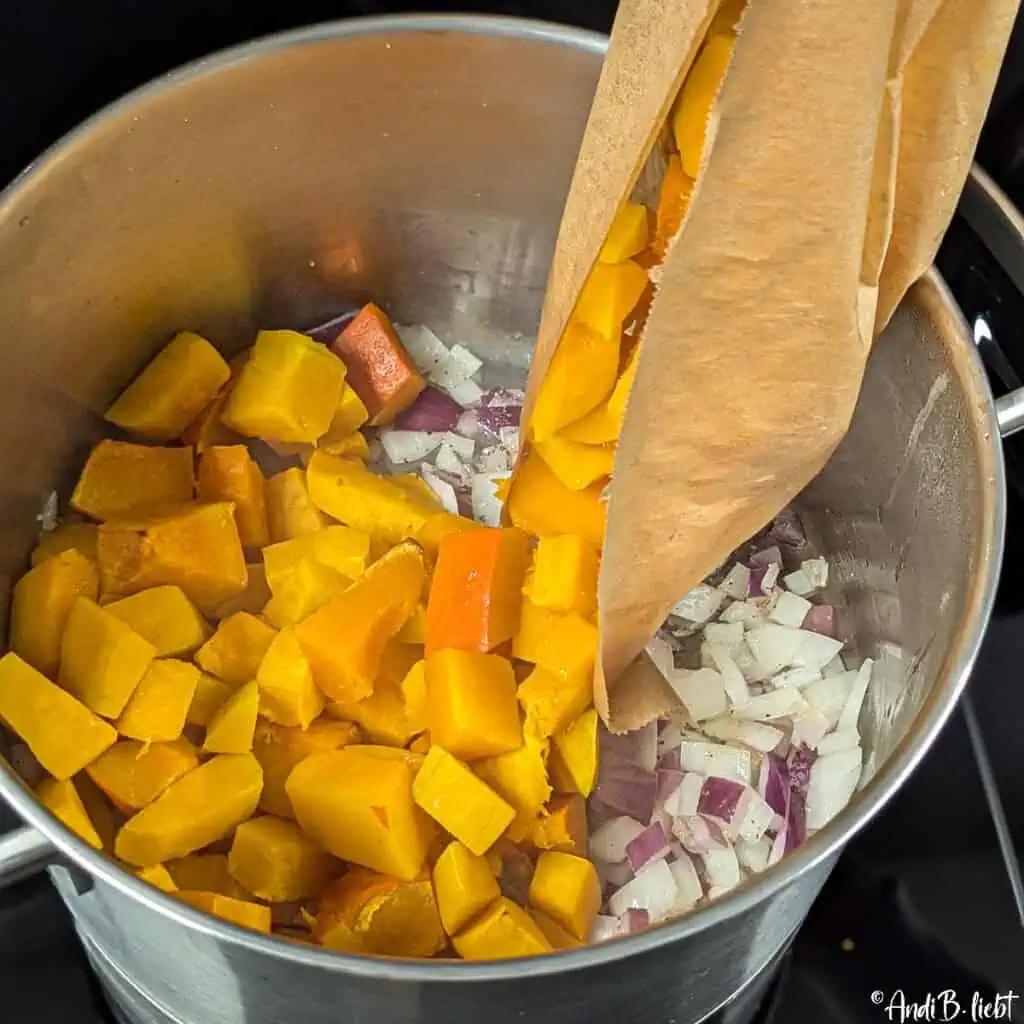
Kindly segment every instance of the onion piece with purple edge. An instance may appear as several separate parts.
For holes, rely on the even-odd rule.
[[[776,600],[768,616],[769,620],[782,625],[798,628],[802,627],[808,613],[813,607],[807,599],[787,591],[781,591],[777,596]]]
[[[787,763],[778,755],[770,753],[762,757],[758,783],[758,792],[775,813],[783,819],[787,818],[791,797],[791,786],[790,775]]]
[[[812,605],[805,616],[801,628],[832,638],[836,637],[837,625],[836,610],[833,605]]]
[[[607,863],[619,863],[627,858],[627,845],[644,832],[645,826],[640,822],[627,816],[618,816],[607,821],[594,830],[590,837],[589,844],[590,856],[595,860]]]
[[[804,842],[806,837],[806,818],[805,803],[803,797],[797,793],[792,796],[784,828],[781,830],[784,837],[784,852],[788,853]]]
[[[619,918],[611,915],[598,915],[591,926],[588,936],[588,943],[599,943],[622,935],[622,925]]]
[[[727,824],[731,823],[737,813],[746,790],[745,785],[733,779],[710,776],[704,780],[698,805],[698,813],[716,818]]]
[[[791,790],[802,795],[806,793],[808,788],[812,769],[817,757],[816,752],[804,745],[791,749],[786,761]]]
[[[677,898],[672,912],[682,913],[691,909],[703,898],[704,893],[703,886],[698,873],[689,855],[684,851],[680,851],[680,855],[668,865],[673,876],[677,889]]]
[[[790,687],[785,687],[754,696],[744,705],[733,710],[733,714],[738,718],[753,721],[770,721],[799,714],[806,710],[808,705],[797,689]]]
[[[634,908],[630,908],[623,914],[619,920],[622,934],[633,934],[642,931],[648,927],[650,923],[650,915],[646,909]]]
[[[522,407],[522,398],[518,402],[502,400],[502,396],[509,396],[513,393],[502,390],[485,392],[477,411],[477,419],[480,426],[496,436],[500,436],[502,430],[508,428],[516,428],[520,426]]]
[[[682,770],[677,768],[665,768],[659,767],[656,771],[658,782],[657,801],[662,804],[677,791],[684,777]]]
[[[620,757],[605,756],[601,765],[598,782],[592,795],[593,802],[599,807],[620,815],[624,815],[641,822],[649,822],[652,817],[657,797],[658,775]]]
[[[656,821],[627,844],[626,849],[627,859],[633,871],[637,872],[646,865],[656,860],[665,858],[669,852],[669,838],[660,821]]]
[[[713,821],[698,814],[685,816],[673,819],[672,832],[687,852],[694,854],[702,854],[724,845],[728,845],[728,841],[720,829]]]
[[[628,861],[624,861],[616,863],[609,863],[598,861],[594,861],[603,892],[609,893],[621,887],[631,880],[634,875]]]
[[[704,781],[704,777],[696,772],[684,772],[679,784],[674,791],[666,796],[663,803],[664,809],[674,818],[690,816],[697,814]]]
[[[448,395],[434,387],[428,386],[420,394],[412,406],[400,414],[395,421],[395,425],[398,429],[416,431],[453,431],[464,409]]]
[[[731,716],[723,716],[702,723],[702,731],[708,736],[721,741],[735,741],[763,753],[775,750],[787,738],[781,729],[767,723],[741,720]]]
[[[772,545],[752,554],[747,560],[751,569],[765,569],[772,565],[781,566],[783,562],[782,554],[778,546]]]
[[[746,565],[738,562],[733,565],[719,584],[719,588],[728,596],[736,600],[742,600],[748,595],[750,571]]]
[[[645,726],[631,734],[635,739],[635,750],[634,759],[639,766],[647,771],[655,771],[658,759],[658,722],[653,720]]]
[[[632,880],[611,895],[608,901],[608,908],[615,916],[620,916],[630,909],[642,909],[647,911],[652,924],[668,916],[672,911],[678,896],[677,886],[667,863],[663,859],[652,862],[640,870]]]

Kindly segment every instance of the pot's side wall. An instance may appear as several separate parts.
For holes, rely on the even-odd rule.
[[[697,936],[655,948],[630,958],[563,974],[524,977],[511,981],[405,983],[346,975],[341,971],[296,964],[218,942],[215,938],[180,928],[147,906],[102,883],[80,896],[63,870],[54,870],[56,884],[109,990],[117,993],[131,1024],[283,1024],[297,1020],[305,1024],[455,1024],[546,1022],[585,1024],[606,1020],[621,1024],[643,1024],[652,1020],[694,1024],[756,980],[793,938],[835,862],[833,857],[750,911]],[[746,1011],[734,1024],[746,1024]]]

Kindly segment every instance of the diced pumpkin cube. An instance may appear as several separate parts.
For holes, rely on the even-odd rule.
[[[425,568],[422,551],[415,544],[407,543],[394,548],[372,565],[360,579],[296,627],[296,635],[310,663],[317,685],[334,701],[359,701],[372,693],[386,645],[394,638],[419,602],[425,579]]]
[[[572,611],[558,617],[542,635],[535,659],[536,664],[567,679],[583,677],[588,679],[592,676],[598,647],[598,628]]]
[[[450,534],[441,542],[431,584],[427,610],[426,645],[428,654],[446,648],[484,652],[490,651],[514,636],[518,624],[522,586],[529,559],[529,540],[523,532],[514,528],[484,528]]]
[[[321,530],[326,524],[326,518],[312,502],[306,482],[306,474],[301,468],[292,467],[267,479],[265,486],[265,499],[270,541],[275,544]]]
[[[166,867],[176,887],[182,890],[198,890],[216,893],[243,900],[252,900],[254,895],[236,881],[229,872],[227,854],[191,854],[184,857],[168,861]]]
[[[253,751],[264,770],[264,785],[260,800],[260,809],[280,817],[294,818],[294,812],[285,788],[286,781],[293,768],[309,755],[318,751],[333,750],[361,741],[359,730],[353,723],[323,719],[312,722],[306,730],[278,725],[259,718],[255,733]]]
[[[119,810],[114,807],[112,802],[85,771],[76,775],[73,781],[84,808],[100,839],[104,852],[112,855],[117,830],[122,820]]]
[[[428,732],[423,732],[417,736],[408,744],[407,749],[413,753],[424,757],[431,747],[431,740]]]
[[[501,896],[499,885],[484,858],[473,853],[456,839],[447,845],[434,866],[432,876],[440,915],[445,931],[451,936],[463,930],[473,918]]]
[[[241,823],[235,830],[227,864],[232,877],[256,896],[270,902],[288,902],[308,899],[318,894],[340,865],[305,836],[295,823],[270,816],[261,816]]]
[[[560,950],[577,948],[585,943],[578,939],[558,924],[550,916],[535,908],[530,908],[528,913],[548,941],[554,950]]]
[[[121,713],[152,662],[156,652],[154,646],[134,631],[121,620],[87,598],[77,597],[68,616],[62,640],[59,679],[60,685],[96,713],[112,719]]]
[[[260,331],[229,398],[222,417],[226,425],[241,434],[279,442],[313,443],[327,431],[338,405],[345,376],[345,365],[328,349],[302,334],[288,330]]]
[[[426,633],[426,606],[421,602],[414,609],[410,617],[400,631],[396,638],[397,642],[413,645],[425,645]]]
[[[59,780],[53,778],[43,780],[36,789],[35,794],[38,800],[63,824],[89,845],[98,850],[104,848],[96,828],[87,813],[73,782],[69,779]]]
[[[176,894],[178,898],[195,908],[234,924],[260,932],[269,934],[272,926],[272,912],[269,906],[237,899],[216,893],[187,890],[181,890]]]
[[[178,893],[178,888],[166,867],[162,863],[136,870],[135,875],[141,880],[167,893]]]
[[[535,822],[531,831],[530,842],[539,849],[559,851],[585,857],[588,851],[587,844],[588,835],[586,805],[584,798],[578,793],[558,795],[552,799],[546,814],[542,814]]]
[[[324,947],[345,952],[419,958],[432,957],[444,947],[445,940],[434,892],[429,877],[404,881],[356,866],[324,891],[313,927],[314,938]]]
[[[125,429],[155,440],[170,440],[179,437],[188,426],[229,380],[231,372],[227,362],[207,340],[192,332],[181,332],[166,345],[110,407],[105,414],[106,420]]]
[[[619,367],[621,322],[613,335],[607,336],[594,327],[575,317],[569,321],[554,353],[538,392],[528,425],[528,436],[535,442],[554,436],[559,430],[590,412],[607,399],[613,388]]]
[[[260,701],[260,693],[257,683],[253,681],[244,685],[228,698],[214,715],[207,728],[203,748],[206,752],[221,754],[246,754],[252,750],[256,723]]]
[[[292,629],[284,628],[276,635],[267,649],[255,678],[259,689],[259,711],[266,718],[281,725],[305,728],[321,713],[325,704],[324,696],[315,684],[310,666]]]
[[[272,595],[263,610],[262,615],[278,629],[297,625],[347,589],[352,581],[312,557],[305,557],[296,563],[287,574],[279,576],[271,587]]]
[[[694,186],[694,178],[685,173],[680,158],[677,154],[670,154],[660,188],[656,214],[655,238],[652,243],[652,250],[656,259],[660,260],[664,259],[670,243],[678,234],[687,210]]]
[[[628,259],[614,264],[599,263],[594,267],[584,286],[574,311],[573,316],[608,340],[618,344],[625,321],[639,302],[648,283],[648,273],[636,262]],[[604,396],[611,390],[610,380]],[[619,368],[616,361],[615,372]]]
[[[370,458],[370,450],[368,441],[362,432],[357,431],[347,436],[334,440],[322,439],[316,448],[324,453],[339,457],[354,458],[366,461]]]
[[[121,740],[89,765],[86,770],[93,782],[118,806],[132,811],[144,807],[155,799],[173,783],[198,765],[198,756],[194,747],[184,738],[172,742],[147,744],[134,740]]]
[[[542,655],[545,637],[558,621],[562,614],[536,604],[524,596],[521,606],[519,628],[513,640],[513,652],[517,659],[535,664]]]
[[[597,608],[598,556],[597,550],[580,536],[570,535],[543,537],[537,544],[528,595],[534,604],[560,612],[573,611],[584,617],[590,617]]]
[[[312,456],[307,467],[307,482],[312,503],[329,516],[368,534],[374,539],[389,545],[418,536],[430,519],[438,514],[437,503],[389,478],[372,473],[358,460],[330,455],[317,450]]]
[[[148,742],[175,740],[181,735],[202,674],[198,668],[185,662],[172,659],[159,659],[152,662],[116,722],[116,728],[121,735]]]
[[[272,596],[266,578],[263,563],[259,562],[246,564],[247,582],[245,589],[210,611],[210,617],[218,621],[226,619],[239,612],[246,612],[253,615],[260,615]]]
[[[204,619],[179,586],[166,585],[152,588],[113,602],[105,606],[105,610],[125,623],[138,634],[154,645],[157,657],[176,657],[192,654],[209,638],[210,631]]]
[[[106,520],[190,501],[194,498],[195,485],[192,449],[182,447],[156,447],[103,439],[91,452],[71,497],[71,504],[74,509],[97,520]]]
[[[426,385],[426,381],[405,350],[385,313],[373,303],[368,303],[331,344],[331,348],[348,366],[348,381],[369,413],[371,425],[377,426],[389,422],[412,404]]]
[[[581,491],[598,481],[610,476],[614,466],[615,446],[583,444],[566,439],[559,434],[537,444],[536,449],[549,468],[564,485],[575,491]]]
[[[436,554],[442,541],[451,534],[484,529],[485,525],[476,521],[463,516],[441,511],[431,516],[417,533],[415,538],[429,553]]]
[[[159,585],[177,585],[204,612],[213,610],[245,590],[247,583],[245,559],[230,503],[188,505],[164,515],[104,524],[99,531],[98,554],[102,593],[125,596]]]
[[[221,501],[232,502],[239,536],[244,547],[263,548],[270,542],[262,473],[244,445],[212,446],[200,457],[197,478],[198,497],[203,501],[214,502]]]
[[[408,671],[400,684],[400,691],[405,709],[406,720],[414,733],[423,732],[428,726],[428,703],[425,664],[424,659],[418,659]]]
[[[239,612],[219,624],[214,634],[196,653],[196,661],[204,670],[237,688],[246,683],[255,679],[260,665],[276,634],[274,629],[251,614]]]
[[[12,650],[31,665],[47,676],[55,676],[60,664],[61,643],[68,617],[76,600],[81,597],[95,602],[98,595],[98,579],[95,564],[76,550],[68,550],[44,561],[21,577],[13,588],[10,627],[10,642]]]
[[[74,549],[87,558],[95,562],[97,555],[97,541],[98,527],[93,523],[78,523],[61,526],[54,530],[43,534],[31,555],[31,563],[34,568],[47,559]]]
[[[585,417],[567,426],[560,432],[560,436],[567,440],[593,445],[614,441],[620,436],[627,402],[636,374],[639,346],[634,346],[630,352],[625,364],[608,399]]]
[[[488,960],[532,956],[550,952],[553,948],[536,923],[524,909],[504,896],[496,901],[474,922],[461,933],[452,938],[452,945],[464,960]]]
[[[418,878],[437,830],[433,822],[413,801],[412,789],[419,759],[405,751],[387,747],[353,746],[309,755],[292,770],[285,787],[300,826],[313,841],[341,859],[409,881]]]
[[[582,673],[564,676],[538,665],[519,686],[517,693],[518,700],[525,713],[525,731],[531,735],[546,738],[564,730],[586,710],[592,700],[592,683],[590,675]]]
[[[262,770],[252,754],[217,756],[177,779],[151,803],[125,823],[118,834],[115,848],[116,856],[131,864],[142,867],[185,856],[224,837],[239,824],[250,817],[257,806],[262,785]]]
[[[682,87],[673,116],[673,130],[683,170],[688,177],[696,179],[701,167],[708,122],[721,85],[732,57],[735,41],[732,35],[710,35],[697,57]]]
[[[334,443],[346,438],[353,434],[369,420],[369,411],[349,381],[345,380],[340,398],[329,428],[320,443]]]
[[[427,687],[428,725],[433,741],[458,757],[471,760],[515,750],[523,742],[516,699],[516,683],[511,663],[497,655],[447,649],[428,656],[425,668]]]
[[[564,485],[550,469],[536,451],[530,451],[520,465],[512,483],[507,505],[507,511],[512,523],[531,535],[540,538],[553,535],[578,534],[599,550],[603,543],[606,513],[605,503],[601,499],[602,487],[599,483],[580,491],[574,491]]]
[[[276,593],[277,584],[293,570],[303,559],[312,558],[349,580],[357,579],[365,570],[369,559],[370,537],[364,532],[344,525],[331,525],[323,529],[266,547],[263,554],[268,583],[272,591]]]
[[[590,795],[596,782],[598,759],[597,734],[597,712],[591,708],[586,711],[564,732],[554,736],[549,764],[552,778],[560,792],[577,792],[586,797]]]
[[[547,914],[559,925],[581,941],[586,939],[601,904],[601,885],[594,865],[585,858],[554,851],[546,851],[539,856],[529,891],[529,901],[531,906]]]
[[[205,672],[200,674],[193,697],[186,714],[186,724],[194,726],[207,727],[215,714],[238,688]]]
[[[538,815],[551,794],[551,787],[548,781],[546,767],[548,752],[548,741],[527,734],[522,745],[515,750],[475,762],[473,768],[477,775],[486,782],[515,809],[518,818],[531,821]]]
[[[515,810],[464,764],[436,743],[428,752],[412,786],[412,795],[417,805],[475,854],[482,855],[494,844],[515,817]]]
[[[197,456],[201,456],[206,450],[216,445],[231,445],[239,442],[240,436],[223,423],[222,416],[233,386],[233,380],[228,382],[183,431],[181,439],[184,444],[193,447]]]
[[[601,262],[614,264],[630,258],[641,252],[648,244],[650,231],[648,210],[641,203],[625,202],[617,212],[601,250],[599,258]]]
[[[393,680],[378,678],[372,695],[358,702],[335,702],[329,705],[327,710],[329,715],[357,723],[370,742],[386,746],[403,747],[423,728],[417,728],[410,722],[400,688]]]

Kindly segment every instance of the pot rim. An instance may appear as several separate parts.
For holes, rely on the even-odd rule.
[[[934,300],[948,308],[961,344],[951,346],[969,407],[984,487],[983,512],[976,537],[977,563],[953,648],[946,660],[942,680],[927,699],[910,730],[871,781],[836,819],[774,867],[698,912],[642,933],[575,949],[526,958],[481,963],[417,961],[346,954],[240,928],[199,911],[145,883],[78,838],[44,809],[0,756],[0,793],[18,814],[91,875],[168,918],[234,946],[308,966],[369,979],[411,983],[513,980],[533,975],[552,975],[613,962],[694,936],[751,909],[833,855],[880,810],[920,762],[949,717],[969,677],[992,609],[1002,560],[1005,513],[1005,481],[999,432],[989,385],[962,314],[934,268],[922,279],[934,290]],[[178,85],[286,49],[350,36],[405,32],[450,32],[517,37],[603,55],[608,38],[599,33],[544,21],[503,16],[457,15],[393,15],[337,20],[252,40],[186,64],[136,88],[83,121],[29,164],[0,194],[0,217],[7,216],[29,181],[109,117]]]

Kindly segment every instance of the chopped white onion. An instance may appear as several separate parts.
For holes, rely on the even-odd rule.
[[[785,733],[776,727],[759,722],[738,720],[730,716],[723,716],[702,723],[702,731],[707,735],[723,741],[736,741],[761,752],[773,751],[785,738]]]
[[[720,644],[708,642],[702,649],[702,653],[706,649],[708,657],[714,667],[719,672],[729,704],[734,708],[744,706],[748,701],[750,696],[746,681],[739,667],[731,654],[729,649]],[[739,623],[735,624],[742,629]]]
[[[717,825],[713,830],[710,820],[698,814],[673,819],[672,826],[673,833],[679,840],[686,851],[695,854],[702,854],[714,849],[729,845]]]
[[[742,622],[722,623],[711,622],[706,625],[703,632],[705,643],[719,645],[729,649],[744,643],[744,628]]]
[[[678,890],[672,873],[667,863],[663,860],[657,860],[641,868],[632,880],[612,894],[608,902],[608,909],[618,917],[630,909],[640,909],[648,911],[651,923],[664,918],[670,914],[678,897]]]
[[[790,592],[803,597],[810,595],[814,589],[811,584],[809,577],[801,568],[783,576],[782,583]]]
[[[799,649],[796,661],[793,663],[793,667],[805,667],[820,670],[834,658],[839,653],[843,646],[843,641],[808,630],[801,629],[802,643]]]
[[[768,676],[773,676],[785,668],[793,665],[803,642],[803,638],[799,629],[772,623],[760,623],[747,631],[745,639],[747,644],[758,663]]]
[[[847,670],[843,661],[841,655],[836,655],[833,659],[824,666],[821,673],[823,678],[827,678],[844,674]]]
[[[664,810],[675,818],[687,817],[697,814],[704,779],[703,775],[696,772],[684,772],[682,780],[676,790],[665,799]]]
[[[703,623],[710,619],[718,610],[727,596],[719,589],[704,584],[699,584],[673,606],[670,613],[691,622]]]
[[[622,935],[622,924],[618,917],[609,915],[597,915],[588,934],[588,942],[593,943],[603,942]]]
[[[473,476],[471,490],[471,499],[474,518],[478,521],[488,526],[500,526],[502,503],[496,492],[497,479],[507,479],[510,474],[506,473],[500,474],[481,473]]]
[[[471,379],[467,379],[455,384],[443,388],[457,403],[465,408],[473,407],[479,402],[483,395],[483,391],[477,383]]]
[[[787,687],[802,687],[821,678],[821,672],[816,669],[804,667],[796,667],[785,669],[773,676],[770,681],[771,685],[776,688]]]
[[[817,743],[817,753],[822,756],[847,750],[851,750],[860,746],[860,735],[856,729],[842,729],[825,736]]]
[[[434,459],[434,463],[437,469],[461,477],[465,472],[465,467],[454,449],[447,442],[443,442],[439,447]]]
[[[391,429],[382,429],[379,433],[379,438],[390,461],[397,465],[401,465],[419,461],[425,458],[439,446],[445,436],[443,432],[433,432]]]
[[[781,718],[800,714],[807,709],[808,705],[797,689],[788,687],[774,690],[752,697],[744,706],[734,709],[733,713],[736,717],[752,721],[770,721]]]
[[[430,471],[429,467],[425,465],[421,467],[421,476],[438,497],[444,509],[448,512],[455,515],[459,513],[458,497],[452,484]]]
[[[475,450],[475,442],[473,438],[464,436],[453,432],[446,432],[444,436],[443,443],[461,459],[470,459],[474,456]]]
[[[758,683],[769,679],[769,674],[765,672],[754,656],[746,642],[744,644],[731,650],[730,654],[747,683]]]
[[[823,827],[845,808],[855,790],[860,777],[862,757],[861,748],[849,749],[818,757],[811,768],[806,800],[806,826],[808,830],[815,830]]]
[[[732,822],[732,831],[741,839],[754,842],[761,839],[774,822],[776,815],[774,811],[754,789],[748,788],[741,804],[740,810]]]
[[[422,325],[394,325],[403,346],[421,372],[433,381],[436,375],[449,358],[449,348],[427,327]]]
[[[709,667],[696,670],[677,669],[668,677],[668,681],[685,708],[692,721],[699,722],[725,713],[727,709],[727,700],[723,679],[720,673]]]
[[[499,474],[508,473],[511,468],[512,461],[506,449],[499,445],[488,448],[481,452],[476,461],[476,467],[479,472],[489,474]]]
[[[866,659],[858,670],[847,701],[836,725],[837,731],[856,730],[863,702],[870,682],[873,665],[872,659]]]
[[[645,825],[627,816],[620,816],[611,819],[594,830],[589,841],[589,850],[591,857],[595,860],[607,863],[617,863],[626,860],[626,846],[645,830]]]
[[[681,850],[676,854],[676,859],[669,863],[669,867],[677,887],[677,898],[673,909],[673,913],[683,913],[693,908],[703,897],[703,888],[699,875],[688,854]]]
[[[735,850],[738,862],[745,869],[754,873],[759,873],[767,869],[772,843],[768,838],[762,838],[754,842],[741,839],[735,844]]]
[[[437,370],[437,383],[443,388],[463,382],[473,377],[482,367],[482,361],[463,345],[457,343],[450,348],[443,366]]]
[[[810,705],[822,713],[829,722],[831,729],[835,727],[839,720],[841,714],[848,701],[853,685],[858,673],[854,671],[812,682],[802,689],[801,693]]]
[[[751,601],[735,601],[727,606],[721,614],[719,619],[724,623],[740,622],[745,624],[761,621],[764,617],[764,612],[759,605]]]
[[[733,846],[727,846],[712,850],[699,856],[702,863],[705,877],[709,884],[709,897],[716,890],[724,892],[738,885],[741,879],[739,864]]]
[[[752,761],[751,752],[744,748],[723,744],[685,740],[680,746],[680,765],[684,771],[735,779],[749,785],[752,777]]]
[[[800,627],[812,605],[805,598],[785,591],[780,593],[769,615],[769,620],[785,626]]]
[[[738,601],[743,601],[747,596],[750,580],[750,569],[741,563],[735,563],[719,585],[720,589],[728,596]]]
[[[653,772],[657,769],[658,755],[658,725],[657,720],[653,720],[645,726],[631,734],[635,744],[635,750],[634,759],[638,765],[646,771]]]
[[[812,707],[806,711],[794,717],[792,721],[791,742],[796,746],[805,746],[815,749],[819,749],[819,745],[832,726],[828,718],[820,711]]]
[[[819,557],[804,560],[799,569],[807,576],[813,590],[823,589],[827,585],[829,576],[829,565],[826,559]]]

